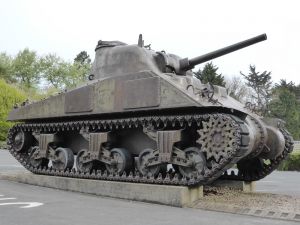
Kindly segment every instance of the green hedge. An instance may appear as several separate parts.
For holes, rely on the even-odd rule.
[[[7,146],[6,141],[0,141],[0,150],[7,149]]]
[[[287,159],[281,163],[278,169],[278,170],[285,171],[300,171],[300,152],[298,151],[289,155]]]
[[[23,101],[26,99],[26,95],[20,90],[16,87],[12,85],[6,83],[4,80],[0,79],[0,142],[4,143],[6,140],[8,129],[14,124],[6,121],[8,113],[13,109],[14,105]]]

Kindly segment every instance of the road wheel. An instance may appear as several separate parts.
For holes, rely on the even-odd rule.
[[[38,146],[34,146],[33,148],[32,146],[29,157],[28,161],[29,159],[29,164],[35,168],[48,167],[49,161],[47,158],[36,158],[36,157],[38,154],[40,150]]]
[[[63,171],[67,169],[72,169],[74,164],[74,156],[72,150],[68,148],[64,148],[60,147],[55,150],[56,160],[52,161],[52,165],[54,169],[58,170]]]
[[[187,167],[183,166],[179,166],[179,171],[183,177],[184,176],[188,178],[195,177],[196,177],[202,174],[203,174],[204,168],[205,170],[206,162],[205,157],[201,151],[200,153],[200,149],[196,147],[189,147],[184,150],[187,159],[190,163],[190,166]]]
[[[84,163],[84,158],[87,151],[86,149],[82,149],[84,150],[80,150],[77,155],[76,160],[76,167],[79,172],[87,172],[89,173],[93,168],[93,163],[94,165],[93,161],[85,162]]]
[[[148,148],[148,149],[143,150],[139,155],[137,163],[137,166],[140,173],[145,176],[156,176],[161,172],[166,172],[163,170],[166,170],[166,165],[161,165],[161,164],[150,166],[148,166],[151,161],[151,158],[153,158],[153,149]]]
[[[111,154],[111,164],[106,164],[106,169],[111,173],[122,174],[123,172],[127,172],[131,169],[133,164],[132,157],[128,150],[127,150],[124,148],[114,148],[110,150]]]

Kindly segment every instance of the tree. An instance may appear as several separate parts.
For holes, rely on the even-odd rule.
[[[31,51],[27,48],[25,48],[25,49],[19,52],[13,61],[13,65],[14,73],[16,78],[20,83],[22,85],[26,88],[30,88],[34,86],[34,85],[38,83],[40,76],[41,69],[40,66],[39,59],[35,51]]]
[[[299,99],[300,87],[296,86],[294,82],[288,82],[284,79],[280,79],[279,83],[276,83],[272,91],[272,99],[269,106],[270,112],[270,116],[273,116],[282,119],[286,122],[286,126],[289,131],[295,139],[300,139],[300,103]]]
[[[282,89],[288,90],[293,93],[294,93],[296,97],[298,100],[299,102],[300,96],[300,85],[298,85],[296,86],[294,82],[291,81],[289,82],[288,83],[286,79],[282,79],[278,82],[280,83],[276,83],[274,89],[273,87],[273,91],[275,94],[279,91],[277,90],[284,90]]]
[[[12,83],[16,82],[16,80],[13,73],[13,58],[5,53],[0,53],[0,79],[4,79],[7,82]]]
[[[284,88],[282,89],[287,89],[291,91],[292,92],[294,92],[296,87],[294,82],[291,81],[289,82],[288,83],[286,79],[280,79],[279,83],[277,83],[275,84],[275,88],[277,89],[281,88],[280,89]]]
[[[82,83],[86,81],[87,81],[87,77],[90,70],[91,66],[90,64],[85,64],[83,65],[77,62],[72,63],[74,64],[70,64],[70,63],[66,65],[67,73],[66,80],[65,78],[65,83],[67,88],[73,88]]]
[[[87,53],[86,51],[81,51],[75,58],[73,64],[70,64],[68,68],[69,72],[68,71],[68,76],[66,82],[66,86],[72,88],[76,86],[81,83],[85,82],[87,80],[87,76],[88,76],[91,69],[91,61],[90,57]]]
[[[71,88],[75,87],[79,84],[87,80],[87,76],[91,68],[91,61],[86,51],[82,51],[75,58],[73,63],[66,62],[62,59],[54,54],[49,54],[41,58],[41,63],[42,77],[46,79],[55,89],[62,90],[67,88]]]
[[[271,100],[269,106],[270,112],[270,116],[275,117],[282,119],[286,122],[286,126],[287,128],[294,138],[299,140],[300,136],[300,105],[296,98],[295,94],[291,92],[288,88],[282,88],[276,90],[276,94],[278,97]]]
[[[249,68],[250,71],[248,75],[246,75],[241,72],[240,72],[242,76],[246,79],[246,85],[251,88],[254,92],[253,98],[255,103],[257,103],[259,107],[261,112],[264,114],[267,112],[268,104],[271,97],[271,87],[272,83],[271,78],[271,72],[269,72],[265,71],[261,73],[256,71],[256,67],[254,65],[250,65]]]
[[[242,78],[237,76],[233,76],[231,79],[227,79],[226,82],[226,87],[228,95],[229,95],[237,100],[241,102],[246,102],[247,100],[247,96],[249,96],[250,92],[249,88],[246,86]]]
[[[42,57],[40,61],[41,65],[42,77],[57,89],[64,89],[66,86],[66,81],[68,74],[68,63],[67,63],[55,54],[49,54],[43,57]]]
[[[0,91],[1,89],[0,96],[0,103],[1,107],[0,108],[0,141],[5,141],[7,136],[7,133],[9,129],[12,125],[12,123],[6,121],[9,111],[12,110],[13,106],[18,103],[23,102],[26,98],[25,94],[19,90],[15,87],[6,83],[3,79],[0,79]]]
[[[218,67],[212,64],[214,63],[210,62],[206,64],[205,65],[202,71],[200,68],[198,71],[194,73],[195,77],[199,79],[202,83],[210,83],[214,85],[217,85],[225,87],[225,81],[224,76],[221,75],[223,74],[219,74],[217,73]]]
[[[90,56],[88,55],[86,51],[82,51],[75,57],[74,61],[79,63],[82,64],[90,64],[91,62]]]

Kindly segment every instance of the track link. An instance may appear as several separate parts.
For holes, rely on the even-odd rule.
[[[195,114],[163,116],[154,116],[129,118],[110,120],[89,120],[73,121],[53,123],[31,123],[17,124],[10,129],[8,136],[9,151],[25,168],[33,173],[44,175],[69,177],[85,179],[90,179],[105,180],[127,182],[144,183],[170,185],[192,186],[209,183],[221,176],[225,171],[236,163],[240,159],[244,156],[248,149],[249,135],[247,127],[241,119],[229,114],[213,113],[215,114]],[[171,127],[175,127],[181,129],[195,125],[201,129],[201,125],[203,121],[208,121],[211,117],[216,119],[220,117],[229,121],[235,135],[237,145],[234,148],[226,157],[222,157],[218,162],[213,162],[210,168],[207,168],[203,174],[189,179],[175,172],[170,171],[165,174],[160,174],[156,177],[142,176],[137,170],[119,175],[110,173],[106,170],[102,171],[98,170],[94,170],[90,173],[83,173],[74,169],[61,171],[55,170],[51,167],[36,168],[29,164],[29,152],[17,152],[13,147],[13,135],[20,130],[27,132],[40,132],[42,133],[64,131],[79,131],[83,128],[87,130],[108,131],[129,128],[133,128],[144,127],[150,124],[156,128]]]

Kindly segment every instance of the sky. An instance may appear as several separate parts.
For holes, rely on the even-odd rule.
[[[54,53],[67,60],[72,61],[79,52],[85,50],[94,59],[94,50],[98,40],[118,40],[130,44],[137,44],[139,34],[142,33],[146,44],[151,44],[152,49],[159,51],[164,50],[168,53],[173,53],[182,57],[192,58],[255,36],[264,33],[268,35],[268,40],[214,60],[213,63],[219,67],[218,71],[227,77],[240,76],[240,70],[247,75],[250,64],[255,65],[258,71],[271,71],[274,83],[282,79],[300,84],[299,62],[300,46],[300,2],[296,0],[211,0],[207,1],[197,0],[118,0],[16,0],[0,0],[0,52],[16,55],[18,51],[27,47],[31,50],[35,50],[40,55]]]

